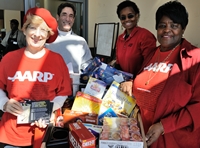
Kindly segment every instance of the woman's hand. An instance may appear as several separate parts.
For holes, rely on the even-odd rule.
[[[162,125],[160,121],[159,123],[153,124],[149,129],[146,136],[147,144],[149,146],[158,139],[160,135],[164,133],[164,130]]]
[[[116,62],[116,60],[112,60],[109,64],[108,62],[108,65],[112,66],[113,68]]]
[[[130,96],[132,96],[132,88],[133,82],[131,81],[125,81],[127,82],[123,82],[121,83],[119,89],[120,87],[120,90]]]
[[[41,117],[39,120],[32,123],[31,122],[31,126],[35,126],[34,125],[40,128],[46,128],[47,126],[46,122],[45,124],[45,119],[44,121]]]
[[[8,100],[10,101],[7,101],[3,107],[4,111],[7,112],[8,112],[16,116],[20,115],[23,111],[21,104],[16,100],[12,99]]]
[[[41,147],[39,148],[46,148],[46,142],[42,142]]]
[[[44,121],[41,117],[39,120],[32,123],[31,122],[31,126],[35,126],[34,125],[40,128],[46,128],[47,126],[46,121],[45,123],[45,119]],[[55,113],[52,113],[50,120],[51,124],[52,122],[54,126],[55,124],[55,120],[56,116]]]

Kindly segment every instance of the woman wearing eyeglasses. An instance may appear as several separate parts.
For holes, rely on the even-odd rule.
[[[4,148],[29,148],[38,143],[41,139],[37,139],[37,143],[33,143],[33,138],[36,128],[43,132],[47,125],[47,123],[40,117],[31,123],[25,123],[21,124],[17,123],[19,115],[23,115],[23,107],[25,103],[25,100],[41,101],[48,100],[53,102],[53,111],[60,109],[68,96],[71,95],[71,86],[69,74],[67,67],[63,59],[60,55],[45,48],[45,43],[50,43],[54,41],[58,35],[57,28],[57,21],[51,14],[49,11],[43,8],[32,8],[27,11],[24,19],[23,32],[26,37],[27,46],[18,50],[12,51],[5,55],[0,63],[0,110],[5,111],[0,122],[0,144],[4,143]],[[41,116],[41,113],[30,114],[34,116]],[[25,119],[19,121],[21,122]]]
[[[116,47],[116,63],[115,67],[119,69],[134,74],[134,78],[140,69],[143,62],[143,61],[149,53],[155,51],[156,43],[156,39],[152,33],[146,29],[142,28],[137,25],[140,16],[140,12],[139,9],[135,3],[131,1],[122,1],[117,7],[117,13],[118,17],[120,20],[122,25],[125,29],[125,31],[118,37]]]

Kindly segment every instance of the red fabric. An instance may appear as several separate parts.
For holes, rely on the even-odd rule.
[[[157,104],[157,99],[162,91],[165,85],[167,79],[171,70],[173,63],[177,63],[177,58],[179,51],[179,46],[173,51],[160,52],[160,49],[158,48],[153,57],[144,69],[144,71],[137,76],[134,81],[133,90],[135,99],[136,98],[138,98],[137,101],[138,106],[140,106],[140,111],[145,115],[142,120],[146,123],[144,127],[145,132],[147,132],[149,127],[152,125],[154,115],[156,106]],[[166,57],[168,57],[167,59],[166,61]]]
[[[45,132],[45,129],[41,129],[36,127],[35,129],[34,136],[33,148],[40,148],[42,143]]]
[[[143,28],[139,27],[135,27],[132,31],[128,38],[125,40],[124,38],[126,31],[118,37],[116,47],[116,63],[119,64],[123,71],[125,71],[134,74],[134,78],[140,69],[144,59],[149,55],[149,53],[156,49],[156,40],[153,34],[147,30]]]
[[[30,8],[26,13],[24,17],[24,21],[23,19],[24,23],[25,23],[27,19],[27,15],[30,14],[40,16],[45,22],[49,28],[51,28],[54,33],[54,34],[50,36],[48,40],[47,39],[46,43],[50,43],[54,42],[58,35],[57,25],[57,21],[56,20],[47,9],[43,8],[33,7],[35,8]]]
[[[161,121],[164,128],[165,133],[162,137],[161,135],[158,140],[149,147],[152,148],[189,148],[187,147],[195,148],[199,148],[200,144],[200,120],[199,116],[200,108],[200,71],[200,49],[197,49],[184,39],[180,48],[180,56],[178,56],[179,62],[173,65],[173,67],[167,80],[164,88],[157,101],[157,105],[155,110],[155,114],[153,120],[153,124]],[[148,60],[152,57],[148,57],[144,64],[149,62]],[[144,118],[146,116],[143,114],[140,115]],[[144,121],[143,123],[145,126],[146,124]]]
[[[30,59],[24,55],[24,48],[23,48],[10,53],[4,57],[0,63],[0,88],[8,91],[8,96],[21,102],[23,99],[38,100],[53,100],[57,96],[62,96],[71,95],[72,91],[71,90],[71,86],[69,74],[67,67],[62,57],[58,54],[46,49],[46,53],[42,58],[38,59]],[[34,128],[28,124],[22,125],[17,125],[16,120],[16,116],[5,112],[2,117],[0,124],[0,142],[14,145],[19,146],[24,146],[31,145],[34,131]]]

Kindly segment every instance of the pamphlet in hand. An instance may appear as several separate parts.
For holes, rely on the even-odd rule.
[[[53,107],[53,102],[48,101],[50,100],[36,101],[27,100],[22,103],[21,103],[23,110],[22,114],[18,115],[17,118],[17,124],[24,124],[31,123],[40,119],[44,119],[47,124],[50,122],[50,119]]]

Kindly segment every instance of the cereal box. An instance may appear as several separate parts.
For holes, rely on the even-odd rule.
[[[86,112],[87,113],[91,113],[98,114],[99,112],[100,106],[102,102],[102,100],[88,94],[86,94],[82,92],[78,91],[80,92],[77,92],[74,102],[72,106],[71,110],[78,111]]]
[[[69,124],[69,141],[70,147],[75,148],[95,148],[96,146],[95,139],[96,139],[94,135],[80,122],[77,122]]]
[[[111,108],[118,114],[124,115],[128,117],[131,113],[136,104],[135,99],[133,97],[129,96],[120,90],[119,87],[120,84],[115,81],[113,81],[113,82],[106,93],[102,100],[102,106],[101,104],[99,115],[103,113],[109,108]]]
[[[96,69],[101,65],[101,62],[99,58],[97,57],[95,57],[83,71],[82,69],[82,73],[85,74],[91,75],[95,70]]]
[[[84,94],[85,93],[98,98],[101,99],[102,99],[102,97],[104,94],[106,87],[106,83],[102,81],[92,77],[90,77],[88,82],[84,90]]]

